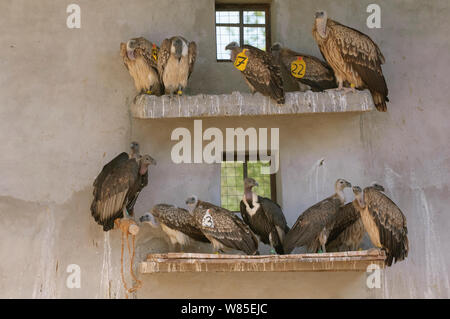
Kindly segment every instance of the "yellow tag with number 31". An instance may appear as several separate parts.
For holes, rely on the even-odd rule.
[[[234,60],[234,65],[238,70],[243,71],[244,71],[247,65],[248,61],[248,57],[246,54],[247,49],[244,49],[242,52],[237,55],[235,61]]]
[[[291,64],[291,75],[297,78],[302,78],[305,76],[306,70],[306,64],[302,57],[298,57],[297,60],[293,61]]]

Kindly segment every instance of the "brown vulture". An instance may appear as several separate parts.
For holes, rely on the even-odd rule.
[[[315,23],[313,29],[313,35],[323,56],[334,71],[338,84],[338,89],[342,89],[345,81],[349,83],[354,91],[355,87],[359,89],[369,89],[376,107],[380,111],[387,111],[386,103],[388,100],[388,90],[381,66],[386,61],[378,46],[366,35],[357,30],[350,28],[328,18],[326,12],[321,11],[316,13]]]
[[[251,189],[259,184],[252,178],[245,178],[244,183],[244,196],[240,203],[240,210],[242,218],[244,221],[263,243],[269,245],[274,248],[277,254],[284,254],[283,245],[284,237],[289,231],[284,214],[280,206],[270,199],[259,196],[251,190]]]
[[[209,243],[209,241],[195,224],[193,215],[189,213],[188,210],[171,205],[165,204],[156,204],[150,211],[140,218],[140,222],[150,222],[152,218],[151,219],[152,214],[157,223],[161,225],[162,230],[167,234],[172,244],[176,250],[180,251],[182,247],[190,244],[192,240]]]
[[[358,199],[358,208],[361,215],[361,219],[373,245],[386,251],[386,265],[391,266],[393,262],[404,260],[407,257],[409,249],[409,243],[407,235],[407,231],[406,218],[396,204],[384,194],[384,190],[383,186],[376,184],[372,184],[372,186],[366,187],[363,192],[363,196],[360,195],[362,191],[360,187],[354,187],[353,190]]]
[[[337,87],[335,76],[333,71],[329,65],[316,57],[293,51],[287,48],[283,48],[280,43],[275,43],[271,48],[272,54],[287,71],[292,79],[298,83],[299,87],[301,87],[300,83],[309,86],[312,91],[318,92]]]
[[[355,194],[355,200],[349,203],[348,203],[339,209],[336,215],[334,226],[329,235],[326,245],[326,249],[328,252],[337,251],[357,251],[364,236],[365,231],[358,208],[358,200]]]
[[[231,249],[242,251],[249,255],[254,255],[259,254],[258,249],[258,240],[247,225],[238,217],[235,214],[228,210],[209,203],[198,200],[196,196],[191,196],[186,201],[190,212],[193,213],[194,219],[197,226],[213,245],[218,252]]]
[[[148,155],[141,156],[136,154],[130,157],[127,153],[122,153],[103,167],[102,171],[94,181],[93,201],[91,205],[91,213],[97,223],[103,226],[103,231],[108,231],[114,228],[114,220],[128,215],[132,216],[135,203],[141,190],[148,184],[148,166],[152,164],[156,164],[155,160]]]
[[[348,181],[339,178],[335,183],[335,194],[323,200],[304,211],[299,217],[294,225],[286,236],[284,243],[284,249],[286,253],[291,252],[296,246],[307,246],[308,252],[316,253],[321,248],[323,252],[327,252],[325,245],[328,239],[330,233],[333,229],[335,224],[336,215],[345,202],[344,192],[344,188],[352,186]]]
[[[161,45],[158,56],[157,67],[161,81],[165,88],[165,93],[172,95],[175,93],[182,96],[183,91],[187,85],[188,79],[193,71],[197,53],[197,47],[195,42],[189,42],[184,38],[180,36],[176,36],[164,40]]]
[[[240,70],[252,93],[258,92],[265,96],[269,96],[279,104],[285,104],[285,95],[280,67],[274,60],[272,54],[249,45],[239,46],[237,42],[231,42],[224,48],[227,50],[231,50],[231,60],[236,68]]]
[[[121,43],[121,54],[125,66],[134,80],[137,91],[143,94],[150,94],[159,95],[163,94],[163,88],[158,74],[157,65],[157,58],[159,50],[155,43],[153,43],[142,37],[130,39],[127,43]]]

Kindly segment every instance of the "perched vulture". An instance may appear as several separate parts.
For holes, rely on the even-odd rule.
[[[259,184],[252,178],[246,178],[244,181],[244,196],[240,203],[240,210],[242,218],[244,221],[263,243],[272,246],[278,254],[284,254],[283,245],[284,238],[289,229],[287,225],[286,220],[281,208],[278,204],[267,198],[259,196],[251,190],[251,189]]]
[[[164,40],[161,45],[158,56],[157,67],[161,81],[165,88],[165,93],[173,95],[175,93],[182,95],[183,91],[187,85],[188,80],[193,70],[197,53],[197,47],[195,42],[189,42],[184,38],[180,36],[176,36]]]
[[[161,95],[163,92],[163,88],[160,82],[157,67],[157,59],[159,48],[153,43],[142,37],[130,39],[126,44],[121,42],[121,54],[125,66],[134,80],[137,91],[143,94],[148,94]]]
[[[337,251],[357,251],[364,236],[365,231],[358,208],[358,200],[355,195],[354,201],[346,204],[346,205],[339,209],[336,215],[334,226],[329,235],[326,245],[326,249],[328,252]]]
[[[385,250],[387,258],[386,265],[391,266],[393,262],[404,260],[408,256],[409,244],[407,233],[406,218],[396,204],[384,194],[384,189],[381,185],[375,184],[365,188],[362,196],[360,187],[354,187],[353,190],[358,200],[358,208],[361,215],[361,219],[373,245],[378,248]]]
[[[190,214],[188,210],[171,205],[165,204],[156,204],[151,210],[151,211],[140,218],[140,222],[147,222],[151,219],[151,215],[153,215],[157,223],[161,225],[162,230],[167,234],[171,242],[175,247],[176,250],[181,250],[182,247],[190,244],[192,240],[209,243],[209,240],[205,237],[201,231],[196,225],[192,214]]]
[[[215,249],[219,252],[230,249],[239,250],[244,252],[249,255],[259,254],[258,250],[258,240],[247,225],[238,217],[233,213],[225,209],[206,202],[200,201],[194,196],[185,200],[190,212],[193,213],[194,219],[197,226],[213,245]]]
[[[322,11],[316,13],[315,23],[313,29],[313,35],[323,56],[334,71],[340,89],[343,88],[344,81],[348,82],[352,88],[364,89],[368,88],[371,92],[374,103],[376,107],[379,111],[387,111],[386,103],[388,100],[388,90],[385,79],[382,72],[381,65],[386,61],[378,46],[366,35],[358,31],[327,18],[327,13]]]
[[[285,95],[280,67],[274,60],[271,54],[249,45],[245,45],[241,48],[237,42],[232,42],[224,48],[231,51],[231,60],[236,68],[241,71],[252,93],[259,92],[264,95],[270,97],[279,104],[285,104]]]
[[[299,85],[301,87],[300,83],[309,86],[312,91],[317,92],[338,87],[334,76],[334,72],[328,64],[313,56],[307,55],[290,50],[290,49],[281,47],[281,44],[277,43],[271,47],[271,51],[274,57],[276,57],[279,62],[288,72],[291,78],[296,81]]]
[[[323,200],[304,211],[299,217],[294,225],[286,236],[284,243],[284,249],[286,253],[291,252],[296,246],[307,246],[308,252],[316,253],[321,246],[322,252],[326,252],[325,245],[331,232],[334,227],[337,213],[339,212],[340,208],[344,206],[345,201],[344,192],[344,188],[352,186],[348,181],[339,178],[335,183],[335,194]]]
[[[103,231],[108,231],[114,228],[114,220],[127,215],[133,215],[133,209],[140,191],[148,184],[148,166],[152,164],[156,164],[155,160],[148,155],[141,156],[139,155],[129,157],[126,153],[122,153],[115,158],[111,162],[104,166],[101,172],[94,182],[93,201],[91,205],[91,213],[97,223],[103,226]]]

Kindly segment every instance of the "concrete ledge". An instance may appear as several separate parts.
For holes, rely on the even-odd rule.
[[[193,96],[163,96],[159,97],[142,94],[137,96],[131,107],[132,117],[143,119],[172,118],[209,117],[240,116],[276,115],[291,114],[333,113],[348,112],[366,112],[374,109],[373,101],[369,91],[358,91],[354,93],[345,93],[332,90],[324,92],[286,92],[286,105],[279,106],[272,100],[258,93],[254,94],[235,92],[231,94],[209,95],[202,94]]]
[[[302,272],[329,271],[333,272],[340,271],[366,271],[369,264],[376,264],[383,270],[386,256],[384,252],[376,249],[370,250],[332,253],[312,254],[270,255],[253,256],[241,255],[194,254],[190,253],[180,253],[152,254],[148,255],[147,261],[139,263],[139,270],[141,274],[152,273],[187,272]]]

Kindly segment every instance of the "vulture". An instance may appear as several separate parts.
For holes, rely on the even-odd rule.
[[[231,42],[224,48],[231,51],[231,60],[236,68],[241,71],[242,74],[252,93],[259,92],[265,96],[269,96],[279,104],[285,104],[285,95],[280,67],[274,60],[272,54],[249,45],[245,45],[241,48],[237,42]]]
[[[258,240],[247,225],[238,217],[230,211],[221,207],[216,206],[212,204],[198,200],[196,196],[191,196],[186,201],[190,212],[193,214],[196,225],[219,253],[229,249],[239,250],[249,255],[254,255],[259,254],[258,249]]]
[[[371,40],[370,37],[358,31],[327,18],[326,12],[321,11],[316,13],[315,22],[312,33],[324,58],[329,64],[334,71],[338,85],[338,89],[343,89],[343,85],[345,81],[349,83],[353,91],[355,87],[359,89],[369,89],[376,107],[380,111],[387,112],[386,102],[389,101],[388,96],[388,90],[381,66],[385,61],[384,57],[376,43]]]
[[[142,37],[130,39],[126,44],[121,42],[121,54],[125,66],[134,80],[137,91],[143,94],[147,94],[162,95],[163,90],[158,73],[157,64],[157,58],[159,50],[155,43],[153,43]]]
[[[94,198],[91,207],[91,213],[97,223],[103,226],[103,231],[108,231],[114,228],[114,220],[129,215],[133,216],[133,209],[140,192],[148,184],[148,165],[156,165],[156,161],[148,155],[131,154],[131,156],[126,153],[122,153],[105,165],[93,184],[94,188],[93,194]]]
[[[188,80],[193,70],[196,59],[197,51],[197,47],[195,42],[189,42],[184,38],[180,36],[175,36],[169,39],[165,39],[162,43],[158,55],[157,67],[161,81],[165,88],[165,93],[172,95],[175,93],[182,96],[184,90],[187,85]]]
[[[335,222],[327,240],[326,249],[328,252],[337,251],[357,251],[364,236],[365,231],[358,208],[358,200],[355,193],[355,199],[339,209],[336,215]]]
[[[286,236],[284,243],[284,251],[287,253],[291,252],[296,246],[307,246],[308,252],[316,253],[321,248],[323,252],[326,252],[325,244],[326,244],[330,234],[334,227],[337,213],[339,212],[340,208],[344,206],[345,201],[344,192],[344,188],[352,186],[348,181],[339,178],[335,183],[335,194],[310,207],[301,214],[294,225]]]
[[[168,236],[172,244],[176,250],[181,250],[182,247],[190,244],[192,240],[209,243],[209,241],[195,224],[193,216],[188,210],[171,205],[165,204],[156,204],[150,211],[140,218],[140,222],[150,222],[152,214],[156,221],[156,222],[160,224],[162,229]]]
[[[245,178],[244,183],[244,196],[240,203],[240,210],[242,218],[244,221],[263,243],[269,245],[274,248],[277,254],[284,254],[283,245],[284,237],[289,231],[284,214],[280,206],[270,199],[259,196],[251,190],[251,189],[259,184],[252,178]]]
[[[280,43],[276,43],[271,47],[271,51],[274,57],[276,57],[279,62],[288,72],[291,78],[298,83],[300,89],[300,83],[309,86],[312,91],[317,92],[323,91],[328,89],[332,89],[337,87],[335,76],[333,71],[329,65],[316,57],[293,51],[287,48],[283,48]]]
[[[383,186],[376,184],[372,184],[372,186],[366,187],[363,192],[360,187],[354,187],[353,190],[358,200],[358,209],[361,215],[361,219],[373,245],[386,251],[386,265],[391,266],[393,262],[404,260],[407,257],[409,249],[409,243],[407,235],[407,231],[406,218],[402,212],[392,200],[384,194],[384,190]]]

